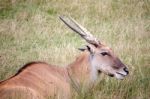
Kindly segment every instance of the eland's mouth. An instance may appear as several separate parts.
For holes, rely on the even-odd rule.
[[[127,75],[121,74],[123,73],[115,72],[118,74],[124,77]]]

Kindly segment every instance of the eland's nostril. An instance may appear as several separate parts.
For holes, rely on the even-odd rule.
[[[125,67],[123,70],[128,74],[129,74],[128,68]]]

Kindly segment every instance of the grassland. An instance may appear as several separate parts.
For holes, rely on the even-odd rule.
[[[64,15],[69,15],[75,18],[76,20],[87,28],[97,37],[103,42],[112,48],[115,52],[121,58],[123,62],[129,66],[130,74],[125,80],[121,81],[104,76],[100,83],[91,92],[86,94],[83,96],[79,96],[75,95],[74,99],[82,98],[91,99],[150,99],[150,0],[84,0],[0,0],[0,80],[5,79],[14,73],[27,62],[34,61],[38,60],[47,62],[53,64],[64,66],[73,61],[80,52],[76,48],[81,47],[86,44],[84,40],[80,39],[80,37],[71,31],[59,20],[58,16],[63,14]]]

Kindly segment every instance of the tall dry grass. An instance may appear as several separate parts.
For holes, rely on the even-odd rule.
[[[58,16],[63,14],[72,16],[88,29],[103,42],[112,48],[129,68],[130,74],[125,80],[121,81],[104,76],[99,84],[89,92],[85,93],[84,92],[80,95],[74,95],[73,98],[75,99],[79,99],[83,98],[88,99],[149,99],[150,97],[150,42],[150,0],[84,0],[44,0],[0,0],[0,66],[0,79],[3,80],[12,75],[21,67],[26,63],[30,61],[41,60],[53,64],[64,66],[73,61],[79,52],[76,48],[81,47],[86,43],[81,38],[67,28],[58,18]]]

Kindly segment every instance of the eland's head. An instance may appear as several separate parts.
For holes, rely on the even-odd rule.
[[[74,31],[77,33],[89,43],[90,44],[85,47],[87,48],[79,49],[83,51],[85,50],[89,51],[90,55],[90,59],[89,62],[90,60],[91,65],[95,72],[101,72],[108,75],[112,77],[116,77],[118,79],[122,79],[126,76],[127,76],[129,72],[126,66],[122,62],[115,54],[112,50],[112,49],[105,45],[104,45],[98,40],[88,31],[74,20],[74,19],[63,16],[60,16],[60,19],[69,27]]]

